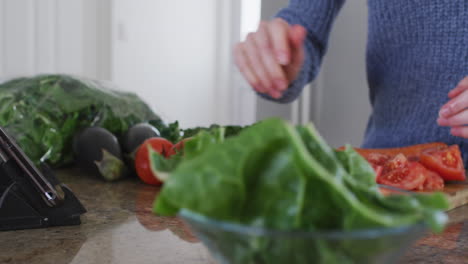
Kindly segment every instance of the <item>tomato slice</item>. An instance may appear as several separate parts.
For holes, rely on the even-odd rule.
[[[427,176],[425,181],[421,187],[421,191],[438,191],[443,190],[444,186],[444,180],[435,172],[426,169],[426,176]]]
[[[466,179],[465,170],[458,145],[452,145],[448,147],[441,149],[430,149],[423,152],[420,158],[420,162],[427,168],[436,172],[445,180],[450,181],[462,181]]]
[[[375,172],[376,178],[376,179],[380,177],[382,173],[383,169],[383,166],[376,165],[372,165],[373,168]]]
[[[376,178],[378,183],[387,185],[395,187],[402,189],[409,190],[420,189],[426,179],[426,169],[422,165],[417,162],[408,161],[403,154],[400,154],[386,164],[380,177]]]
[[[423,151],[429,149],[434,149],[439,148],[439,149],[448,147],[447,144],[440,142],[433,142],[429,143],[419,144],[409,146],[393,148],[368,149],[366,148],[354,148],[354,150],[364,157],[366,158],[370,155],[375,153],[382,154],[390,156],[394,156],[400,153],[404,154],[408,159],[413,160],[417,160]],[[344,146],[337,149],[340,150],[344,150]]]
[[[385,163],[391,159],[391,156],[385,154],[377,153],[370,153],[363,157],[372,165],[377,166],[381,166],[385,165]]]
[[[409,163],[408,159],[407,158],[404,154],[401,153],[384,163],[382,173],[385,174],[391,171],[400,169],[404,169],[408,167]]]
[[[155,151],[167,157],[171,154],[171,149],[173,148],[173,144],[169,141],[163,138],[153,137],[155,138],[150,138],[143,142],[141,146],[137,150],[135,158],[135,167],[137,174],[142,181],[148,184],[153,185],[161,185],[162,181],[152,172],[149,157],[149,149],[150,147]]]
[[[373,168],[375,172],[376,178],[379,177],[382,172],[384,164],[390,159],[390,156],[384,154],[376,153],[370,153],[370,154],[364,157],[372,167]]]
[[[174,155],[178,153],[182,153],[183,156],[184,151],[185,143],[193,138],[191,137],[190,137],[182,140],[175,144],[171,149],[168,154],[168,157]]]

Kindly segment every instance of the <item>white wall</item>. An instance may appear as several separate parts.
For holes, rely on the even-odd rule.
[[[216,120],[217,111],[223,111],[224,105],[215,105],[216,88],[216,59],[217,27],[216,0],[174,0],[170,1],[156,0],[114,0],[113,21],[112,80],[119,86],[137,93],[146,100],[149,105],[159,113],[168,121],[179,120],[182,126],[208,125]]]
[[[365,53],[367,38],[367,1],[359,0],[357,1],[345,1],[345,4],[338,17],[331,33],[328,52],[325,57],[321,74],[318,81],[321,97],[316,99],[320,105],[317,126],[321,133],[332,146],[338,146],[349,143],[358,147],[362,142],[370,111],[370,106],[368,98],[368,89],[365,64]]]
[[[109,19],[109,0],[102,0],[98,1],[92,0],[0,0],[0,79],[4,79],[24,75],[29,75],[41,73],[65,73],[82,75],[94,78],[109,79],[109,39],[110,33],[107,26]]]
[[[240,2],[228,0],[175,0],[171,1],[151,0],[0,0],[0,81],[12,77],[45,73],[66,73],[114,81],[121,89],[136,92],[157,112],[168,121],[179,120],[183,127],[214,124],[241,123],[252,111],[254,100],[246,106],[243,102],[253,96],[236,88],[238,83],[234,70],[232,55],[232,47],[240,38]]]

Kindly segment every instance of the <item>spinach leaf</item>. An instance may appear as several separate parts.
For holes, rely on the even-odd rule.
[[[161,136],[162,137],[172,142],[172,143],[176,143],[181,140],[181,136],[182,132],[179,126],[179,125],[178,121],[172,122],[174,123],[167,124],[160,119],[156,120],[150,120],[149,123],[150,124],[154,126],[160,132]]]
[[[180,151],[168,158],[165,157],[159,153],[151,149],[150,150],[149,154],[151,169],[155,175],[159,175],[162,173],[169,173],[175,170],[180,163],[184,160],[193,158],[198,156],[202,152],[209,146],[218,143],[223,142],[225,138],[224,134],[225,130],[224,127],[220,127],[209,131],[208,130],[199,132],[189,140],[184,143],[184,147],[182,151]]]
[[[238,136],[229,138],[220,143],[207,146],[205,150],[196,157],[192,159],[184,160],[171,175],[165,184],[161,195],[163,198],[158,200],[156,205],[158,213],[166,215],[172,215],[178,212],[172,209],[190,208],[208,215],[215,216],[220,219],[225,219],[238,220],[237,218],[242,209],[245,198],[244,174],[243,169],[245,163],[255,151],[262,148],[269,139],[281,138],[284,133],[286,133],[285,127],[280,127],[274,130],[267,122],[266,126],[261,123],[252,126],[244,130],[247,133],[242,133]],[[180,191],[188,187],[192,185],[190,194],[181,195]],[[212,197],[217,197],[216,202],[207,202]],[[211,166],[206,166],[207,161]]]
[[[398,210],[379,193],[370,168],[366,161],[349,148],[345,152],[338,154],[328,146],[312,126],[295,128],[278,119],[271,119],[249,127],[237,136],[209,146],[202,152],[180,164],[166,183],[161,193],[162,201],[156,200],[155,211],[161,214],[175,214],[177,209],[186,208],[218,219],[227,220],[264,227],[282,229],[352,229],[409,225],[424,220],[423,216],[432,215],[434,220],[440,218],[421,203],[417,210]],[[411,196],[399,209],[405,205],[420,203],[420,198]],[[432,203],[444,204],[443,199],[434,195]],[[165,209],[165,203],[169,203],[170,211]],[[443,222],[433,221],[440,224],[434,228],[443,226]]]
[[[100,126],[107,129],[119,137],[132,125],[144,121],[161,119],[138,97],[132,93],[116,91],[110,83],[64,75],[41,75],[29,78],[17,78],[0,85],[0,126],[4,126],[34,163],[46,162],[53,166],[66,165],[72,161],[72,138],[77,131],[90,126]]]
[[[340,164],[341,164],[348,174],[351,177],[365,188],[373,188],[373,192],[378,192],[376,184],[375,174],[374,170],[366,160],[353,149],[350,145],[346,145],[345,150],[341,151],[335,151],[335,154]]]
[[[238,126],[234,125],[222,126],[214,124],[208,127],[200,127],[190,128],[184,129],[182,130],[183,138],[189,138],[194,136],[203,131],[208,132],[214,131],[222,127],[225,131],[225,137],[229,137],[234,136],[240,133],[241,130],[246,128],[246,126]]]
[[[340,153],[330,148],[312,125],[294,127],[279,119],[268,119],[243,130],[239,135],[222,140],[214,134],[206,133],[195,138],[200,146],[193,156],[182,160],[165,183],[153,206],[156,214],[173,215],[187,210],[208,218],[246,226],[288,231],[349,231],[373,228],[392,227],[402,227],[425,223],[435,231],[441,231],[447,219],[442,210],[447,209],[447,201],[441,193],[428,194],[384,196],[379,192],[371,166],[350,147]],[[211,231],[209,227],[197,226],[212,241],[214,246],[235,263],[283,263],[289,261],[297,263],[309,263],[312,259],[322,263],[362,263],[370,261],[383,262],[389,249],[398,250],[398,246],[409,244],[414,237],[406,236],[387,238],[376,238],[362,241],[358,239],[329,240],[292,238],[281,242],[267,236],[246,235],[241,236],[225,231]],[[301,255],[293,254],[299,250]]]

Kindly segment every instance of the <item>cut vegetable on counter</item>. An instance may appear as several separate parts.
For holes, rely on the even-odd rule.
[[[173,149],[173,144],[169,141],[163,138],[154,137],[146,140],[141,145],[137,150],[135,157],[135,166],[136,172],[140,179],[144,182],[151,185],[161,185],[163,180],[165,180],[161,173],[156,174],[151,170],[150,157],[150,152],[156,152],[161,155],[163,159],[168,159],[172,155]]]
[[[355,148],[356,152],[363,156],[372,166],[376,172],[376,179],[377,183],[388,185],[406,190],[425,191],[439,191],[444,189],[444,181],[462,181],[466,180],[465,171],[461,154],[458,145],[449,146],[443,143],[437,142],[432,143],[422,144],[398,148],[376,149],[369,149]]]
[[[125,177],[128,172],[126,166],[123,161],[123,154],[118,140],[112,133],[104,128],[98,127],[89,127],[77,133],[74,138],[73,143],[73,149],[75,161],[76,164],[88,172],[101,175],[106,181],[114,181]]]

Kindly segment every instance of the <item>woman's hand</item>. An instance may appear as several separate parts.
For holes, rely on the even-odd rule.
[[[296,25],[291,26],[282,19],[278,18],[271,21],[265,22],[261,22],[257,31],[253,33],[249,33],[245,41],[237,44],[234,50],[235,61],[237,66],[244,77],[257,92],[267,94],[276,99],[280,98],[291,82],[296,79],[301,69],[304,59],[304,40],[306,36],[306,30],[302,26]]]
[[[439,117],[437,121],[440,126],[447,126],[452,127],[450,131],[452,135],[465,138],[468,138],[468,75],[452,90],[447,94],[450,99],[444,106],[442,106],[439,112]]]

